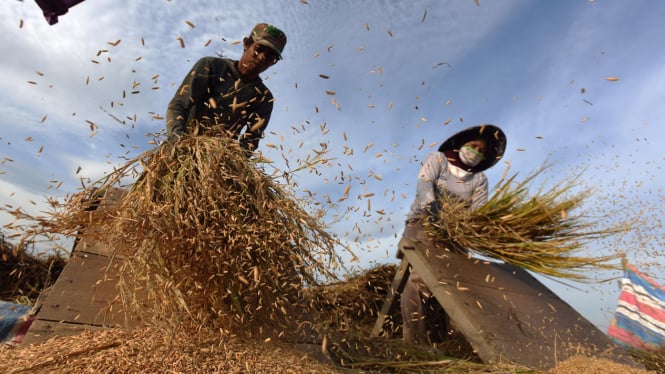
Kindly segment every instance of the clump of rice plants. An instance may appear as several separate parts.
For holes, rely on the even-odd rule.
[[[308,213],[296,199],[271,177],[256,167],[234,141],[220,137],[197,136],[161,146],[135,158],[83,192],[70,197],[47,224],[51,230],[71,233],[88,226],[95,226],[85,234],[113,248],[114,255],[125,259],[120,286],[124,303],[136,317],[155,324],[169,326],[190,322],[196,326],[245,333],[255,336],[278,336],[304,330],[302,324],[311,322],[308,317],[312,307],[302,294],[304,288],[317,285],[321,280],[334,278],[332,271],[340,266],[335,250],[336,240],[325,231],[318,218]],[[90,211],[90,207],[108,192],[139,176],[124,193],[119,204],[101,215]]]
[[[539,188],[535,193],[531,193],[530,185],[548,166],[544,166],[520,181],[516,180],[517,174],[510,177],[504,175],[487,203],[475,210],[469,209],[468,204],[450,196],[442,196],[439,201],[440,208],[434,218],[424,225],[434,241],[449,247],[467,249],[541,274],[583,281],[588,279],[585,272],[591,268],[620,270],[620,254],[612,255],[590,256],[580,253],[585,244],[608,237],[629,228],[618,225],[609,227],[602,224],[599,219],[592,219],[581,214],[573,215],[574,211],[579,210],[584,202],[593,192],[589,189],[575,191],[578,184],[574,178],[555,184],[549,189]]]
[[[31,253],[25,245],[18,247],[6,242],[0,236],[0,300],[8,301],[19,304],[34,305],[41,291],[53,284],[69,260],[62,254],[58,252],[50,253]]]

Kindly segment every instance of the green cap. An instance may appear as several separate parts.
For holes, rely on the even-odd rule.
[[[257,43],[270,48],[275,51],[280,58],[287,40],[286,36],[283,31],[272,25],[264,23],[258,23],[251,32],[251,38]]]

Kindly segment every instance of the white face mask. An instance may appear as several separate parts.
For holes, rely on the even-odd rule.
[[[459,157],[463,164],[469,167],[474,167],[484,160],[484,155],[471,147],[467,145],[463,145],[459,152]]]

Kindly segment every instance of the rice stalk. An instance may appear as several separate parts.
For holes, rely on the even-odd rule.
[[[331,270],[341,266],[335,251],[336,241],[316,218],[307,213],[296,199],[272,178],[257,169],[233,141],[220,137],[197,136],[151,150],[128,162],[82,192],[69,197],[65,203],[57,206],[50,219],[41,219],[40,223],[52,231],[72,234],[94,227],[86,233],[88,239],[103,242],[114,250],[114,255],[125,259],[120,284],[121,298],[134,317],[155,324],[170,327],[183,323],[190,323],[199,328],[248,333],[257,336],[286,334],[294,330],[293,325],[305,321],[312,307],[302,294],[304,288],[316,286],[322,279],[336,279]],[[91,210],[108,192],[139,175],[138,179],[124,195],[118,205],[102,214]]]
[[[639,362],[642,363],[647,370],[651,370],[655,372],[661,373],[665,371],[665,349],[649,350],[643,349],[627,348],[628,353],[633,357]]]
[[[579,215],[575,216],[570,213],[580,208],[585,200],[592,195],[592,190],[573,191],[578,185],[574,178],[558,183],[546,190],[541,186],[534,194],[530,194],[530,184],[549,166],[544,166],[518,183],[515,175],[508,177],[504,175],[487,203],[475,210],[469,209],[468,204],[454,197],[444,195],[439,200],[439,211],[431,221],[425,223],[426,229],[435,242],[443,244],[454,243],[453,247],[468,249],[479,253],[544,275],[584,281],[588,280],[586,271],[592,269],[604,269],[619,270],[621,265],[612,261],[621,258],[619,254],[590,257],[579,253],[587,243],[603,239],[626,230],[624,226],[602,226],[602,222]]]

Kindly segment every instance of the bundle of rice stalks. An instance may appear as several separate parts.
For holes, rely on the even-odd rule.
[[[297,201],[269,176],[258,170],[233,141],[219,137],[198,136],[184,139],[174,144],[167,144],[130,161],[84,193],[71,197],[48,225],[59,232],[77,232],[90,223],[88,193],[94,188],[95,194],[100,195],[133,176],[141,174],[109,218],[95,222],[95,238],[113,247],[116,256],[125,257],[121,288],[123,301],[139,318],[168,326],[189,322],[199,327],[270,336],[296,330],[294,323],[306,321],[310,306],[302,296],[304,287],[315,286],[320,279],[334,279],[330,270],[340,266],[334,248],[336,241],[325,232],[317,217],[308,214]]]
[[[67,259],[58,252],[47,255],[34,255],[27,252],[25,246],[16,247],[0,239],[0,300],[10,301],[16,303],[28,305],[33,305],[42,290],[53,284],[66,264]]]
[[[665,349],[653,350],[640,350],[632,348],[627,349],[628,353],[644,366],[647,370],[651,370],[658,373],[662,373],[665,372]]]
[[[419,345],[404,341],[401,337],[389,339],[382,337],[370,337],[366,335],[357,335],[347,331],[346,335],[338,335],[328,339],[327,350],[332,360],[342,367],[358,370],[362,372],[444,372],[446,368],[453,372],[473,372],[472,367],[480,367],[482,362],[462,335],[451,335],[444,343],[431,345]]]
[[[509,178],[504,175],[487,204],[475,210],[470,210],[467,204],[449,196],[443,196],[439,202],[440,209],[433,221],[426,224],[426,229],[435,242],[455,248],[464,248],[541,274],[583,281],[588,279],[583,272],[593,268],[618,270],[622,268],[619,262],[611,263],[619,258],[621,254],[592,257],[583,256],[579,252],[586,243],[602,239],[628,229],[620,226],[596,228],[601,222],[580,215],[574,216],[570,213],[579,207],[592,194],[590,189],[573,192],[578,185],[573,179],[556,184],[547,191],[542,187],[533,195],[529,194],[529,185],[548,166],[544,166],[520,182],[515,181],[516,174]]]
[[[481,362],[470,345],[461,334],[447,334],[445,341],[436,343],[434,349],[431,345],[419,346],[401,340],[401,316],[399,308],[388,316],[384,326],[386,334],[379,337],[369,337],[376,321],[377,313],[381,308],[398,267],[393,264],[379,264],[371,268],[359,273],[349,274],[343,281],[314,288],[307,290],[307,294],[320,307],[314,314],[321,327],[321,332],[326,338],[324,347],[333,361],[343,367],[366,370],[409,372],[422,372],[429,366],[429,370],[440,370],[444,367],[449,366],[466,369],[465,365],[472,361]],[[441,362],[442,358],[448,361],[445,365]],[[464,358],[459,360],[450,357]]]
[[[368,335],[371,328],[377,317],[377,311],[380,310],[397,268],[394,264],[380,264],[363,272],[349,275],[342,281],[313,288],[306,290],[307,297],[315,302],[318,307],[315,313],[318,321],[325,326],[328,332],[353,332]]]

